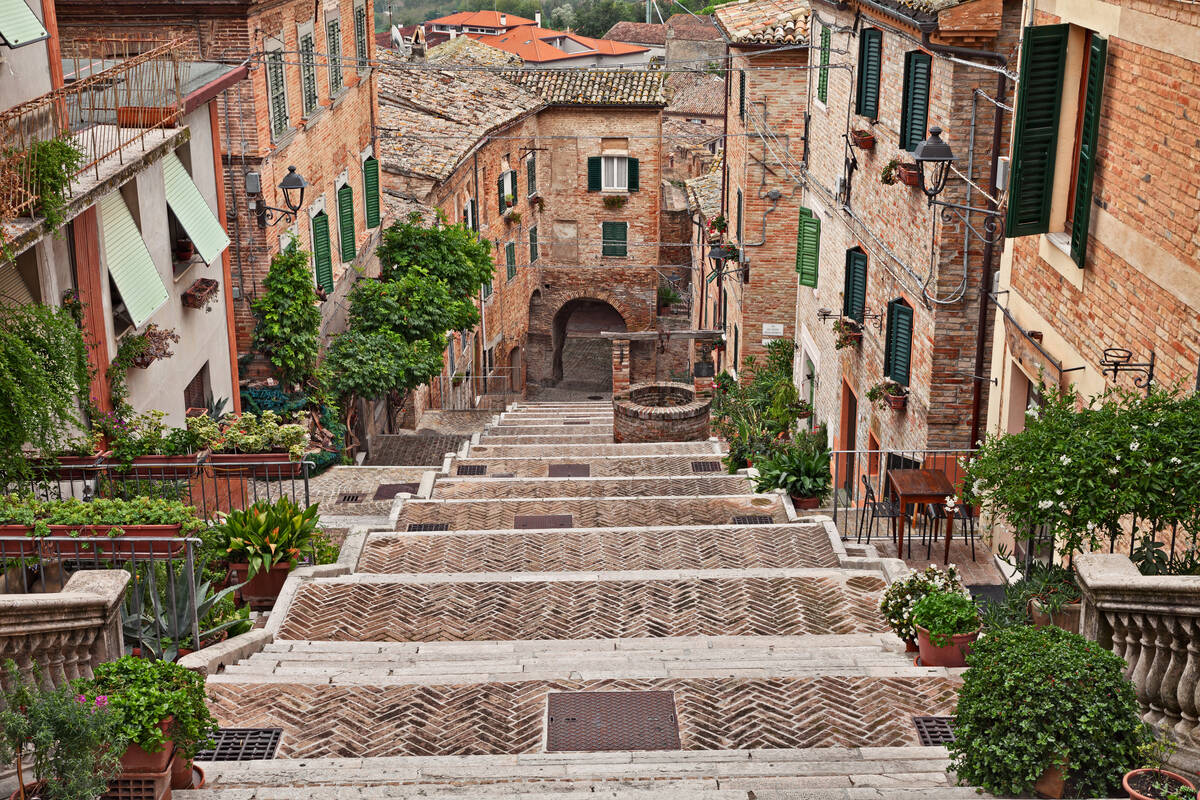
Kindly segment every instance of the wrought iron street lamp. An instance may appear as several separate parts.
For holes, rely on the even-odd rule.
[[[302,206],[306,187],[309,182],[290,165],[287,174],[278,186],[282,192],[286,209],[274,208],[265,204],[261,191],[261,178],[258,172],[250,172],[246,174],[246,193],[250,197],[249,204],[251,209],[255,214],[260,228],[265,228],[269,224],[282,220],[294,221],[296,214]]]
[[[936,199],[944,191],[952,164],[956,159],[951,148],[941,137],[942,129],[936,126],[929,129],[929,138],[919,143],[913,151],[923,192],[928,198],[929,206],[942,206],[941,215],[944,222],[952,223],[960,221],[979,238],[986,242],[997,243],[1004,237],[1004,211],[997,209],[972,207],[967,205],[947,202]],[[985,215],[981,231],[968,221],[971,213]]]

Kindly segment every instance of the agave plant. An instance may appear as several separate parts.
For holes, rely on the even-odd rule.
[[[140,646],[143,656],[155,659],[174,660],[179,654],[179,649],[193,644],[193,621],[203,624],[220,603],[244,584],[237,584],[214,592],[213,580],[203,578],[207,562],[201,562],[194,573],[182,562],[178,570],[168,569],[165,576],[153,567],[147,570],[136,590],[131,590],[127,595],[123,612],[123,627],[126,640]],[[242,623],[243,619],[236,617],[198,631],[200,640],[205,641]],[[191,609],[192,598],[196,604],[194,618]]]
[[[231,561],[245,561],[249,566],[248,577],[252,577],[261,571],[269,570],[277,564],[295,561],[303,551],[312,549],[318,522],[318,503],[302,509],[288,497],[284,496],[272,505],[263,500],[243,510],[229,512],[222,525],[228,556]]]

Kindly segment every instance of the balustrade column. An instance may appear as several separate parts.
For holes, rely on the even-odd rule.
[[[1180,618],[1172,616],[1163,619],[1163,632],[1168,650],[1167,666],[1162,678],[1159,695],[1164,714],[1161,726],[1168,735],[1181,719],[1181,704],[1178,698],[1178,687],[1187,659],[1186,639],[1182,636],[1182,624]]]
[[[1163,724],[1167,717],[1164,692],[1165,688],[1164,680],[1171,657],[1171,636],[1166,617],[1146,615],[1146,620],[1152,656],[1145,678],[1146,688],[1146,704],[1144,708],[1146,721],[1155,726]]]
[[[1197,734],[1198,712],[1200,704],[1200,640],[1200,621],[1192,617],[1180,617],[1179,621],[1180,625],[1180,640],[1185,646],[1184,666],[1179,678],[1176,689],[1176,695],[1180,710],[1180,720],[1176,723],[1174,731],[1175,738],[1182,742],[1187,742]]]

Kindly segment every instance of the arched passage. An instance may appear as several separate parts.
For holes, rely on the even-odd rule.
[[[612,381],[611,368],[611,341],[599,337],[602,331],[627,331],[625,319],[610,303],[592,298],[576,298],[565,303],[555,314],[552,329],[552,375],[555,383],[573,388],[603,391],[611,391]]]

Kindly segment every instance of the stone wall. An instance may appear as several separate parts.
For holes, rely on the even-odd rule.
[[[619,443],[686,441],[703,441],[709,436],[709,412],[710,400],[706,398],[697,399],[695,390],[691,385],[666,382],[636,384],[621,392],[614,394],[614,417],[613,438]]]

